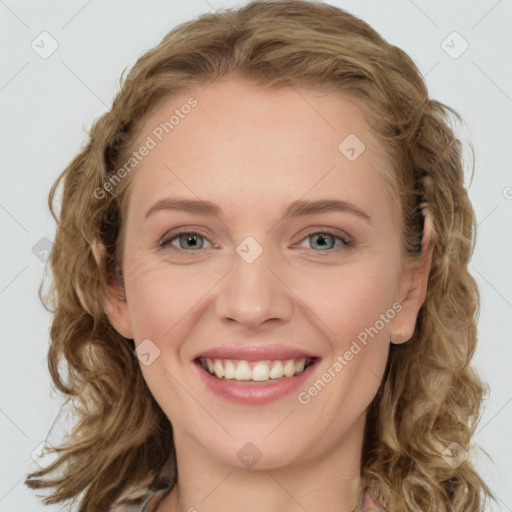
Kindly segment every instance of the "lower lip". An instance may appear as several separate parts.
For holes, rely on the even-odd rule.
[[[211,392],[223,398],[240,403],[249,404],[265,404],[277,400],[290,394],[302,385],[305,381],[318,361],[312,364],[302,372],[291,378],[285,377],[275,381],[270,381],[266,383],[256,383],[253,381],[239,381],[232,379],[220,379],[212,375],[201,367],[199,363],[195,363],[195,365],[200,377]]]

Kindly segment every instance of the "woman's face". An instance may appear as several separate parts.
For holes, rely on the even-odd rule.
[[[411,298],[412,268],[401,261],[398,219],[393,212],[397,207],[389,182],[393,170],[357,103],[345,94],[287,88],[271,91],[231,78],[167,101],[146,119],[137,147],[140,162],[132,172],[126,225],[123,270],[126,301],[113,299],[111,321],[125,337],[134,338],[142,372],[153,395],[172,423],[177,449],[240,467],[273,468],[333,454],[348,442],[358,456],[366,409],[377,392],[385,368],[390,342],[403,342],[411,336],[422,297]]]

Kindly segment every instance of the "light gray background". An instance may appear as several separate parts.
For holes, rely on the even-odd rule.
[[[0,512],[59,510],[55,507],[45,509],[22,483],[27,473],[37,467],[30,454],[45,439],[62,401],[51,392],[46,362],[50,316],[40,305],[36,292],[44,270],[45,244],[54,237],[54,227],[45,202],[52,183],[78,150],[92,121],[110,106],[124,68],[132,65],[142,52],[154,46],[174,25],[207,11],[241,3],[234,0],[142,1],[37,1],[0,0],[0,52],[1,164],[0,211],[1,241],[0,309],[2,316],[0,418]],[[474,363],[492,390],[474,441],[491,455],[493,463],[480,454],[474,455],[481,473],[499,498],[499,505],[487,510],[512,511],[512,451],[509,437],[512,424],[512,390],[509,365],[512,358],[512,288],[511,284],[512,162],[512,0],[452,1],[415,0],[387,1],[335,0],[330,3],[345,8],[371,24],[389,41],[405,50],[416,62],[427,81],[432,96],[460,111],[468,125],[463,137],[471,137],[476,151],[476,174],[470,189],[478,220],[477,246],[470,268],[481,288],[482,306],[479,328],[480,343]],[[30,46],[38,44],[41,52],[51,48],[49,36],[39,36],[45,30],[58,42],[58,49],[45,60]],[[465,40],[470,46],[460,56]]]

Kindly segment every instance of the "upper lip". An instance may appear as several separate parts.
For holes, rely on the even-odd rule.
[[[317,358],[317,356],[299,348],[281,345],[262,345],[230,344],[212,348],[201,352],[196,355],[194,359],[202,358],[242,360],[250,361],[275,360],[282,360],[308,358]]]

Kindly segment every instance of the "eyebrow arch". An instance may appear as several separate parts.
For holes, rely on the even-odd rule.
[[[312,200],[314,201],[296,200],[289,204],[283,211],[281,220],[307,215],[341,211],[353,214],[372,224],[372,218],[368,213],[348,202],[335,199]],[[220,216],[223,210],[216,204],[210,201],[204,200],[196,200],[177,197],[173,197],[159,201],[152,206],[145,215],[146,220],[152,214],[157,211],[164,210],[178,210],[201,214]]]
[[[167,198],[156,203],[148,210],[145,217],[146,219],[152,214],[157,211],[170,209],[171,210],[180,210],[192,213],[207,214],[218,216],[223,212],[219,206],[212,202],[204,200],[195,200],[177,197],[172,198]]]
[[[347,212],[356,215],[370,223],[372,223],[372,217],[365,211],[348,202],[335,199],[324,199],[311,201],[300,200],[294,201],[285,208],[282,218],[283,219],[306,215],[340,211],[343,212]]]

